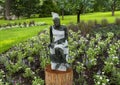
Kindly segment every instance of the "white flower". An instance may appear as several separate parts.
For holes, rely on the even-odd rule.
[[[107,79],[107,82],[109,82],[109,79]]]
[[[3,69],[2,71],[1,69],[1,73],[4,73]]]
[[[98,84],[100,84],[99,80],[97,83]]]
[[[104,83],[102,83],[102,85],[107,85]]]
[[[114,57],[112,58],[117,59],[119,57]]]
[[[77,64],[81,63],[77,61]]]
[[[5,77],[5,75],[2,76]]]
[[[102,79],[102,77],[100,76],[101,81]]]
[[[112,61],[110,64],[113,65]]]
[[[23,67],[18,67],[20,69]]]
[[[32,72],[32,74],[35,74],[35,72]]]
[[[104,72],[101,73],[104,74]]]

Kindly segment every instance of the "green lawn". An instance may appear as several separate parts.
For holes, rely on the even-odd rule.
[[[102,19],[107,19],[109,23],[113,23],[115,20],[115,18],[120,18],[120,11],[116,11],[115,14],[115,16],[111,16],[111,12],[104,12],[90,13],[81,15],[81,20],[83,20],[87,22],[89,20],[96,20],[100,23]],[[65,16],[65,20],[62,20],[62,23],[67,24],[70,22],[76,23],[76,19],[78,19],[76,17],[78,16]]]
[[[97,20],[99,23],[101,20],[102,19],[106,19],[109,21],[107,22],[113,23],[115,19],[116,18],[120,18],[120,11],[116,11],[115,14],[115,16],[111,16],[111,12],[100,12],[92,13],[82,14],[81,16],[81,20],[87,21],[90,20]],[[49,17],[45,18],[36,18],[26,19],[14,20],[8,21],[10,20],[6,21],[8,20],[0,20],[0,26],[2,24],[11,23],[18,22],[16,23],[21,22],[26,22],[24,21],[28,22],[32,20],[34,20],[36,22],[45,22],[49,25],[53,24],[52,23],[52,17]],[[65,19],[60,21],[63,23],[61,24],[68,24],[70,22],[76,23],[76,15],[70,15],[68,16],[64,16]]]
[[[25,40],[34,36],[38,34],[37,33],[44,29],[45,28],[49,28],[49,26],[53,24],[52,19],[52,17],[48,17],[46,18],[34,18],[28,19],[12,20],[0,20],[0,25],[3,25],[4,24],[17,22],[17,23],[21,22],[22,23],[26,21],[27,22],[32,21],[30,20],[34,20],[36,22],[44,22],[48,24],[49,25],[44,26],[40,26],[25,28],[14,28],[2,30],[0,30],[0,53],[5,51],[15,44]],[[113,23],[115,19],[116,18],[120,18],[120,11],[116,11],[115,14],[115,16],[111,16],[111,12],[104,12],[90,13],[81,15],[81,20],[87,21],[90,20],[97,20],[100,24],[101,19],[107,19],[109,23]],[[71,22],[76,23],[76,15],[71,15],[67,16],[64,16],[64,20],[61,20],[62,25],[63,24],[67,24],[66,25],[70,23]]]
[[[36,27],[22,28],[14,28],[10,29],[0,30],[0,53],[6,51],[8,49],[12,46],[20,42],[32,37],[37,35],[40,31],[46,28],[48,26],[36,26]]]

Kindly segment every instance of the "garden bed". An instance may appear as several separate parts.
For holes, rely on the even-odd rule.
[[[111,32],[112,27],[109,31],[106,27],[107,33],[106,31],[102,32],[102,28],[100,28],[100,31],[96,30],[90,34],[82,35],[82,33],[79,29],[78,32],[74,32],[71,30],[69,30],[69,52],[72,59],[68,60],[73,69],[74,79],[73,77],[74,84],[72,85],[119,85],[120,83],[119,78],[120,80],[120,39],[119,37],[120,33],[118,28],[114,31]],[[4,84],[9,85],[38,85],[36,84],[44,85],[44,81],[45,77],[44,70],[46,65],[50,64],[49,51],[48,44],[49,46],[49,35],[48,31],[46,31],[39,33],[41,34],[37,36],[26,41],[22,43],[20,43],[10,49],[5,53],[4,54],[0,54],[0,85]],[[114,25],[112,29],[116,28]]]

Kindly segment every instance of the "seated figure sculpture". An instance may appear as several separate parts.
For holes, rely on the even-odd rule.
[[[68,57],[68,32],[66,26],[61,25],[60,22],[60,18],[58,14],[53,12],[52,11],[52,15],[54,24],[53,26],[50,26],[50,46],[49,44],[50,49],[50,53],[51,67],[52,70],[65,71],[70,67],[68,63],[67,63],[69,55]]]

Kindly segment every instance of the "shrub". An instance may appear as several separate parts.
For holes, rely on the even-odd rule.
[[[19,26],[21,26],[21,23],[19,21]]]
[[[119,54],[120,42],[119,38],[117,38],[115,34],[111,32],[105,34],[106,37],[102,38],[103,34],[98,33],[97,29],[97,34],[84,36],[80,35],[80,31],[76,32],[69,30],[69,34],[72,36],[69,36],[69,42],[70,56],[72,56],[69,63],[70,63],[73,69],[74,74],[74,85],[83,85],[119,85],[120,73],[119,68],[116,67],[116,65],[120,65],[118,62],[119,62]],[[2,81],[0,78],[0,82],[4,82],[3,81],[10,83],[9,85],[13,85],[15,84],[10,82],[13,81],[18,81],[19,85],[44,85],[44,81],[43,80],[45,75],[44,74],[44,69],[47,64],[50,64],[49,51],[48,45],[49,45],[49,36],[48,29],[47,31],[41,32],[40,35],[39,35],[17,45],[4,54],[0,54],[0,63],[4,65],[6,67],[0,67],[4,72],[4,74],[0,69],[0,76],[3,76],[4,76],[4,78],[2,77]],[[83,27],[86,31],[88,24],[81,22],[79,27]],[[19,82],[20,79],[23,83]],[[29,63],[32,62],[30,66]],[[75,25],[74,23],[73,26]],[[5,72],[5,76],[4,75]]]
[[[18,24],[16,22],[12,25],[16,26]]]
[[[98,23],[96,22],[98,21],[94,22],[91,20],[89,20],[88,23],[88,27],[93,28],[94,28],[96,23]]]
[[[116,25],[120,25],[120,18],[116,18],[115,23]]]
[[[81,32],[83,35],[86,34],[87,25],[84,21],[80,21],[82,22],[78,23],[78,26],[81,31]]]
[[[74,24],[71,22],[70,23],[67,28],[75,32],[79,31],[78,30],[78,26]]]
[[[88,24],[83,21],[82,20],[79,24],[78,22],[78,26],[81,31],[81,32],[83,35],[84,36],[91,31],[92,28],[89,26],[88,25]]]
[[[107,19],[102,19],[101,21],[101,25],[104,27],[108,25],[108,23]]]
[[[30,21],[29,24],[29,26],[34,26],[35,24],[35,22],[34,21]]]
[[[97,20],[94,20],[94,25],[97,25],[98,24]]]
[[[27,27],[27,23],[25,22],[23,23],[24,27]]]
[[[34,77],[34,80],[32,81],[32,85],[44,85],[44,80],[42,80],[42,79],[38,77]]]
[[[10,23],[7,24],[8,27],[12,27],[12,24]]]

